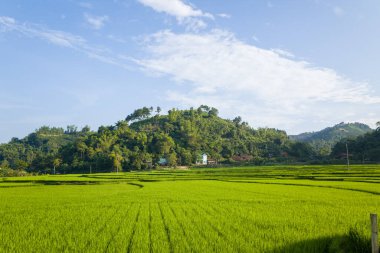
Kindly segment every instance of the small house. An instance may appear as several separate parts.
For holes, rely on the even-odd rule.
[[[202,154],[202,163],[203,165],[207,165],[208,159],[207,154]]]
[[[196,164],[199,165],[207,165],[208,163],[208,159],[207,154],[203,153],[202,155],[199,155],[196,161]]]
[[[217,165],[218,163],[216,159],[208,159],[207,164],[208,165]]]

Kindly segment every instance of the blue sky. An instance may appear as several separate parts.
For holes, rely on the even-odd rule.
[[[380,119],[380,35],[380,2],[376,0],[307,0],[291,1],[241,0],[227,1],[197,0],[119,0],[109,1],[39,0],[32,1],[4,0],[0,5],[0,142],[9,141],[11,137],[23,137],[43,125],[65,127],[72,124],[82,127],[88,124],[94,129],[101,125],[110,125],[123,118],[137,108],[144,106],[161,106],[165,111],[171,108],[186,108],[205,104],[219,108],[221,117],[232,118],[239,115],[253,127],[273,127],[286,130],[290,134],[321,129],[343,121],[348,122],[360,121],[374,126]]]

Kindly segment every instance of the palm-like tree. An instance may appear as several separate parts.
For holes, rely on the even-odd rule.
[[[124,156],[123,158],[122,153],[118,145],[115,145],[112,151],[109,155],[113,162],[113,165],[116,170],[117,174],[121,168],[122,161],[124,160]]]
[[[53,174],[56,174],[56,167],[59,167],[62,161],[60,158],[55,158],[53,161]]]

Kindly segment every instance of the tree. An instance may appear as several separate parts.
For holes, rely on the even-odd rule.
[[[198,108],[198,112],[200,113],[204,112],[208,113],[210,111],[210,107],[206,105],[202,105]]]
[[[147,108],[148,107],[144,107],[136,110],[131,114],[126,117],[126,121],[129,122],[134,121],[138,121],[140,120],[149,118],[151,115],[152,110],[153,112],[153,107]]]
[[[7,169],[11,166],[9,166],[9,162],[6,160],[2,160],[0,164],[0,168],[4,168]]]
[[[87,146],[83,139],[78,139],[76,146],[77,149],[80,153],[81,158],[83,161],[85,150],[86,152]]]
[[[67,128],[68,129],[64,132],[67,134],[73,134],[77,133],[77,126],[73,125],[68,125]]]
[[[16,164],[16,169],[21,170],[25,170],[27,169],[29,165],[26,161],[22,160],[17,160],[15,166]]]
[[[239,116],[238,116],[234,118],[233,121],[236,125],[238,125],[242,122],[242,118]]]
[[[216,108],[212,107],[208,112],[209,117],[214,117],[218,116],[218,110]]]
[[[172,138],[168,135],[164,133],[161,133],[154,137],[153,141],[154,145],[154,151],[159,154],[168,154],[175,144]]]
[[[96,155],[96,151],[91,147],[90,146],[87,150],[87,155],[90,161],[89,162],[90,175],[92,172],[92,167],[93,161]]]
[[[61,164],[62,160],[59,158],[55,158],[53,161],[53,174],[56,174],[56,167],[59,167]]]
[[[113,149],[110,154],[110,158],[111,158],[113,163],[113,167],[114,167],[117,173],[118,173],[120,169],[121,172],[123,158],[122,153],[119,146],[117,145],[116,144],[113,148]]]
[[[177,165],[177,158],[175,153],[171,153],[167,155],[167,162],[169,166],[173,166],[173,167]]]
[[[156,111],[157,114],[159,115],[161,111],[161,107],[157,106]]]
[[[192,156],[191,151],[184,148],[180,148],[179,151],[180,164],[183,165],[191,165],[193,161],[191,160],[193,160]]]
[[[83,127],[81,131],[81,133],[84,133],[85,134],[91,131],[90,127],[87,125]]]
[[[305,161],[309,159],[313,156],[313,152],[311,147],[309,143],[296,142],[291,145],[289,150],[288,151],[289,155],[290,155],[303,161]]]
[[[104,134],[101,134],[98,143],[98,147],[101,151],[105,153],[109,152],[110,149],[113,143],[115,142],[116,136]]]

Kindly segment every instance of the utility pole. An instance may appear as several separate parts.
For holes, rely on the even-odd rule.
[[[345,144],[346,148],[346,157],[347,165],[347,169],[349,169],[349,156],[348,143],[346,138],[346,146]],[[339,129],[341,133],[346,132],[348,131],[342,128],[341,128]],[[341,141],[343,136],[341,134],[340,139]]]
[[[346,141],[346,153],[347,165],[347,169],[349,169],[349,153],[348,148],[348,144]]]
[[[377,218],[377,214],[370,214],[371,226],[371,235],[372,253],[379,253],[378,235],[378,229]]]

